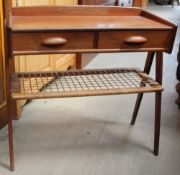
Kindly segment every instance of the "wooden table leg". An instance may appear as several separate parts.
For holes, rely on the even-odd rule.
[[[83,54],[79,53],[77,54],[76,55],[76,69],[78,69],[76,70],[81,69],[82,65],[82,55]]]
[[[11,74],[12,66],[14,63],[12,58],[10,58],[10,50],[7,49],[10,41],[10,34],[8,29],[6,25],[5,26],[6,30],[5,35],[6,40],[5,45],[5,55],[6,75],[6,90],[7,108],[8,126],[8,136],[9,148],[10,166],[10,170],[13,171],[14,171],[14,153],[13,136],[13,125],[12,118],[13,120],[12,113],[12,102],[10,89],[11,87],[10,83],[11,77],[10,79]]]
[[[161,115],[161,100],[162,92],[156,92],[155,95],[155,120],[154,141],[154,155],[158,156],[159,152],[159,148],[160,132]],[[157,52],[156,55],[156,81],[160,83],[161,85],[162,83],[163,61],[163,53],[161,52]]]
[[[133,114],[131,122],[131,125],[134,125],[136,120],[137,116],[140,106],[143,96],[143,93],[139,93],[137,97],[137,98]],[[146,72],[148,75],[151,69],[152,64],[155,53],[156,52],[148,52],[148,53],[144,69],[145,74]]]
[[[8,118],[8,134],[9,144],[9,148],[10,164],[10,170],[13,171],[14,171],[14,152],[13,137],[13,131],[12,116],[12,104],[9,96],[7,108]]]
[[[7,76],[6,83],[6,88],[7,104],[7,108],[8,124],[8,135],[9,145],[9,149],[10,165],[10,170],[13,171],[14,171],[14,153],[13,136],[13,127],[12,118],[13,120],[12,113],[12,103],[10,91],[10,70],[9,61],[8,59],[10,58],[5,58],[7,59],[6,76]]]
[[[12,102],[10,92],[10,79],[9,64],[6,65],[9,65],[5,68],[7,69],[6,72],[7,77],[6,84],[6,88],[7,104],[7,108],[8,124],[8,133],[9,149],[10,165],[10,170],[13,171],[14,171],[14,152],[13,137],[13,127],[12,118],[13,120],[12,113]]]
[[[159,145],[160,133],[160,129],[161,113],[161,99],[162,93],[160,92],[156,92],[155,95],[155,126],[154,130],[155,128],[154,135],[154,155],[158,156],[159,152]]]

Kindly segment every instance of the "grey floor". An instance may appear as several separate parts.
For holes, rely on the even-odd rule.
[[[160,157],[155,157],[152,153],[153,145],[154,111],[154,94],[145,95],[138,117],[136,125],[133,127],[129,125],[136,97],[136,95],[113,96],[80,98],[35,100],[23,108],[22,118],[18,121],[14,121],[16,171],[12,174],[17,175],[100,175],[180,175],[180,111],[174,103],[177,96],[175,89],[176,80],[175,73],[177,65],[176,58],[178,43],[180,39],[178,34],[176,42],[172,55],[165,54],[163,83],[165,88],[163,95],[162,108],[162,125],[160,147]],[[145,53],[136,54],[134,53],[129,55],[124,53],[122,54],[114,54],[100,55],[89,64],[88,68],[115,67],[127,67],[137,66],[143,68]],[[7,175],[11,173],[8,168],[9,163],[8,154],[7,133],[6,128],[0,131],[0,175]],[[169,6],[149,6],[149,10],[180,24],[180,7],[175,6],[173,9]],[[150,73],[154,77],[154,68]]]

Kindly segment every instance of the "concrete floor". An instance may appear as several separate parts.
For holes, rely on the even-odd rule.
[[[8,148],[6,128],[0,132],[0,175],[6,175],[10,174],[19,175],[100,175],[180,175],[180,111],[174,103],[177,96],[175,89],[176,80],[175,76],[176,66],[177,42],[180,41],[180,35],[177,35],[176,43],[172,55],[165,55],[163,84],[165,88],[163,95],[162,108],[162,124],[160,146],[160,157],[155,157],[152,153],[153,146],[154,112],[154,94],[145,95],[138,117],[136,125],[133,127],[129,125],[136,97],[136,95],[113,96],[80,98],[35,100],[24,107],[21,120],[14,122],[16,171],[12,174],[9,170]],[[127,55],[128,54],[114,54],[100,55],[89,64],[88,68],[114,67],[125,66],[135,66],[143,67],[145,53]],[[180,7],[174,7],[173,9],[169,6],[151,6],[148,9],[175,22],[180,24]],[[150,73],[154,77],[154,68]]]

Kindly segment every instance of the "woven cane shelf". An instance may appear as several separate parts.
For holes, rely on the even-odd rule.
[[[124,94],[144,92],[154,92],[163,90],[162,86],[157,83],[146,74],[136,69],[129,69],[111,69],[85,70],[75,71],[53,72],[42,72],[36,73],[38,72],[30,73],[17,73],[12,75],[12,79],[11,90],[13,99],[29,99],[46,98],[67,97],[90,96],[107,95]],[[40,92],[39,90],[41,85],[42,87]]]

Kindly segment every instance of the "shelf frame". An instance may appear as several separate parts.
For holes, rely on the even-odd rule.
[[[11,97],[16,100],[28,99],[49,98],[79,97],[84,96],[116,95],[125,94],[140,93],[157,92],[163,90],[162,86],[151,78],[146,74],[138,69],[130,68],[122,68],[120,69],[106,69],[84,70],[69,71],[51,72],[39,72],[17,73],[12,75],[11,86]],[[43,88],[39,91],[41,85]]]

